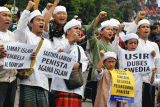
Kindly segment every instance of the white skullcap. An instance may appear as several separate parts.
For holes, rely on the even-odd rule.
[[[78,18],[78,15],[75,15],[74,18]]]
[[[0,7],[0,12],[5,11],[11,11],[9,9],[3,6],[4,7]]]
[[[109,51],[105,53],[104,56],[104,60],[102,61],[104,61],[108,58],[112,58],[117,59],[117,56],[115,52],[111,52]]]
[[[99,34],[100,32],[104,27],[111,26],[113,27],[113,23],[109,20],[105,21],[104,20],[101,24],[101,27],[99,28],[98,29]]]
[[[138,27],[143,24],[149,24],[150,26],[150,22],[146,19],[143,19],[138,22]]]
[[[29,19],[29,23],[34,17],[38,16],[42,16],[43,17],[40,11],[38,10],[34,10],[33,13],[32,11]]]
[[[125,42],[131,39],[134,39],[139,40],[139,36],[137,34],[133,33],[130,33],[126,35],[125,36],[123,41]]]
[[[113,26],[119,27],[120,23],[117,19],[110,18],[112,19],[109,20],[113,23]]]
[[[66,13],[66,7],[62,6],[56,6],[53,12],[53,15],[60,11],[65,11]]]
[[[81,22],[75,19],[72,19],[72,20],[66,23],[64,27],[64,32],[66,33],[67,30],[75,26],[79,25],[81,28]]]

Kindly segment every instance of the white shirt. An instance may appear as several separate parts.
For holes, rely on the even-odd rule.
[[[155,79],[152,85],[155,86],[160,86],[160,79]]]
[[[64,79],[59,78],[55,77],[55,78],[52,82],[51,86],[51,90],[58,91],[60,91],[70,93],[75,93],[82,96],[83,94],[83,86],[80,87],[72,90],[68,90],[64,81]],[[78,44],[74,44],[70,53],[70,55],[75,55],[77,57],[76,62],[78,61],[78,50],[77,46],[78,46],[80,50],[81,56],[80,62],[82,63],[82,72],[85,72],[87,68],[88,65],[88,61],[86,56],[82,47],[77,45]]]
[[[30,11],[24,10],[19,21],[17,29],[17,32],[19,39],[20,42],[34,45],[38,45],[41,39],[41,37],[39,37],[32,33],[29,29],[27,25],[30,15]],[[20,84],[32,86],[38,86],[44,88],[44,89],[49,90],[48,82],[48,78],[43,74],[38,73],[38,71],[33,70],[33,73],[28,77],[30,78],[20,80]],[[42,46],[42,47],[51,48],[52,46],[52,45],[49,40],[45,39],[44,40]],[[35,67],[34,65],[33,69]]]
[[[4,62],[4,58],[0,58],[0,82],[9,82],[10,83],[16,79],[17,71],[18,70],[12,69],[3,69]],[[14,42],[15,41],[15,37],[13,33],[12,32],[7,30],[7,32],[0,32],[0,37],[2,40],[1,39],[1,44],[4,44],[5,46],[5,41],[10,41]]]
[[[10,41],[9,31],[7,29],[7,32],[0,32],[0,37],[5,41]]]
[[[154,42],[148,41],[149,40],[145,41],[141,39],[139,39],[139,43],[137,49],[138,50],[143,51],[147,50],[145,51],[153,51],[153,49],[156,53],[156,56],[154,58],[154,64],[156,68],[157,66],[157,70],[156,75],[160,75],[160,65],[159,67],[160,63],[159,50],[159,49],[158,45]],[[150,74],[143,77],[143,81],[147,83],[150,83],[151,76],[152,72]]]

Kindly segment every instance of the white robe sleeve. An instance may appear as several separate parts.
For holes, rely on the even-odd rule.
[[[27,43],[27,38],[26,33],[29,32],[30,32],[29,27],[27,26],[29,19],[30,15],[30,11],[26,10],[24,10],[19,20],[17,27],[17,34],[20,42],[25,43]]]
[[[155,79],[152,85],[155,86],[160,86],[160,79]]]
[[[112,43],[113,48],[116,54],[120,57],[121,55],[121,51],[123,50],[119,45],[119,37],[115,36],[115,38],[113,42]]]
[[[135,22],[134,20],[128,29],[127,27],[128,31],[126,32],[127,34],[132,33],[136,33],[137,31],[138,26]]]
[[[96,77],[98,81],[102,79],[104,71],[105,70],[101,69],[101,73],[98,73],[96,68],[95,73]]]

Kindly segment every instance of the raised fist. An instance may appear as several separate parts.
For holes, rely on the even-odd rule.
[[[35,7],[35,3],[31,1],[29,1],[27,6],[26,9],[26,10],[30,10],[34,5]]]
[[[106,18],[107,16],[107,12],[103,11],[101,11],[98,16],[101,20],[101,18]]]

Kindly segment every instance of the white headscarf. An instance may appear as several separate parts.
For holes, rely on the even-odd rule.
[[[67,13],[66,11],[66,7],[62,6],[56,6],[53,12],[53,15],[60,11],[63,11]]]

